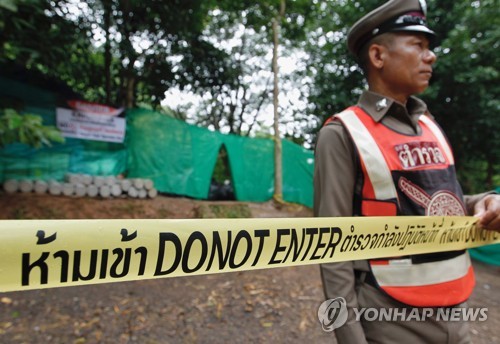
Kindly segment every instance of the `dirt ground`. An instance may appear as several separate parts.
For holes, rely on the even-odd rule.
[[[0,293],[0,343],[202,343],[335,343],[333,334],[323,332],[317,318],[317,310],[323,299],[318,265],[304,266],[212,275],[151,280],[6,293]],[[8,195],[0,193],[0,219],[131,218],[190,218],[232,214],[256,217],[311,217],[310,209],[295,205],[277,207],[272,203],[210,202],[160,196],[152,200],[138,200],[124,199],[100,200],[20,194]],[[474,307],[488,307],[488,321],[470,323],[473,343],[500,343],[500,268],[475,262],[477,277],[476,289],[469,303]]]

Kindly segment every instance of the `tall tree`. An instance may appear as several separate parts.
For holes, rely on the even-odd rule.
[[[110,105],[111,101],[111,88],[112,82],[111,77],[111,65],[112,61],[111,42],[111,29],[112,9],[110,1],[103,1],[103,28],[105,33],[104,54],[104,64],[105,86],[105,103]]]
[[[305,49],[308,54],[306,62],[308,66],[307,70],[310,90],[308,97],[308,111],[318,118],[315,127],[309,127],[313,134],[319,129],[326,118],[342,110],[346,107],[356,102],[365,86],[363,75],[355,60],[348,52],[346,45],[346,40],[349,27],[358,19],[362,13],[366,13],[381,4],[384,0],[368,0],[364,1],[334,1],[322,2],[312,7],[313,12],[311,16],[316,19],[309,25]]]
[[[51,76],[57,76],[85,96],[87,100],[110,103],[116,106],[133,106],[140,102],[159,106],[166,90],[173,85],[183,85],[205,80],[207,74],[214,74],[211,64],[203,63],[193,73],[190,61],[204,61],[204,56],[219,53],[212,45],[200,41],[200,34],[207,21],[208,9],[213,5],[212,1],[192,0],[139,1],[135,0],[120,0],[58,1],[19,1],[15,15],[6,10],[0,10],[0,25],[5,29],[0,32],[0,59],[13,60],[29,68],[37,69]]]
[[[500,58],[497,51],[500,40],[500,18],[498,14],[499,0],[463,1],[448,2],[435,0],[434,7],[447,10],[446,16],[436,16],[436,21],[448,28],[449,32],[441,32],[442,38],[437,50],[438,58],[431,87],[426,97],[434,114],[447,133],[452,144],[459,169],[459,175],[466,191],[473,192],[498,186],[500,182],[499,170],[500,160],[500,122],[497,114],[500,109],[500,101],[497,97],[500,93],[499,77]]]
[[[273,35],[272,24],[277,14],[280,10],[280,0],[245,1],[218,1],[215,10],[210,13],[211,20],[203,34],[204,39],[227,53],[227,63],[219,62],[219,69],[225,69],[227,73],[224,79],[219,78],[221,83],[215,87],[198,87],[196,93],[201,99],[201,105],[197,108],[195,122],[212,128],[242,135],[254,134],[260,131],[270,131],[268,127],[263,123],[262,112],[272,107],[273,82],[272,65]],[[308,1],[292,1],[289,10],[280,20],[281,32],[283,39],[281,53],[289,54],[296,49],[305,20],[304,8]],[[280,103],[280,111],[285,108]],[[283,82],[279,85],[283,89]],[[287,78],[281,80],[287,82]],[[272,121],[266,121],[272,125]],[[284,126],[281,120],[280,125]]]
[[[158,1],[103,0],[90,2],[92,18],[96,18],[95,23],[101,25],[107,39],[105,46],[107,50],[111,46],[111,53],[115,61],[106,72],[114,76],[114,85],[115,90],[114,98],[114,102],[129,107],[135,106],[139,102],[145,102],[158,106],[163,98],[165,92],[169,87],[186,79],[186,75],[176,74],[174,70],[180,63],[171,57],[178,56],[180,60],[197,48],[198,38],[203,28],[211,2],[198,0],[182,1],[178,0]],[[184,68],[176,68],[180,73]],[[205,49],[214,49],[207,45]]]
[[[274,193],[273,198],[280,203],[283,199],[283,190],[282,151],[282,147],[279,126],[280,128],[279,122],[280,118],[279,111],[279,68],[278,63],[279,51],[279,38],[280,34],[279,30],[281,21],[285,14],[286,5],[285,0],[281,0],[279,9],[276,15],[272,20],[273,44],[273,56],[272,65],[274,85],[273,90],[273,103],[274,125],[274,163],[275,167],[274,184]]]
[[[221,53],[212,55],[209,59],[205,58],[201,61],[193,60],[191,65],[195,67],[202,63],[208,63],[213,66],[214,74],[206,77],[204,82],[193,82],[184,89],[199,98],[199,105],[185,104],[180,108],[189,107],[193,116],[190,121],[198,125],[233,134],[246,136],[263,125],[260,110],[269,103],[271,78],[263,72],[269,67],[266,58],[269,47],[261,32],[257,32],[234,21],[235,13],[215,11],[211,14],[212,20],[204,32],[204,39],[219,49]]]
[[[225,84],[219,89],[211,89],[209,99],[217,99],[221,106],[215,106],[205,107],[206,118],[216,121],[211,125],[216,129],[221,128],[220,123],[224,121],[230,133],[242,133],[245,109],[252,116],[251,125],[245,125],[246,133],[250,133],[264,101],[272,98],[267,94],[272,94],[273,118],[275,149],[275,179],[274,198],[278,201],[282,200],[282,176],[281,135],[280,128],[283,124],[282,114],[283,110],[279,103],[281,85],[278,64],[278,50],[281,46],[290,48],[294,42],[298,42],[304,36],[303,31],[310,5],[308,1],[291,1],[289,9],[285,12],[285,0],[262,0],[256,1],[220,2],[214,25],[218,30],[206,33],[208,36],[213,35],[220,37],[220,31],[225,32],[232,29],[234,33],[243,32],[239,44],[234,45],[229,55],[233,57],[233,71],[247,73],[238,75],[234,84]],[[254,75],[263,75],[266,80],[268,74],[273,80],[273,87],[269,90],[267,80],[263,83],[264,87],[255,92],[256,87],[248,84],[249,79],[252,83]],[[260,50],[257,54],[247,51],[244,45],[250,40],[254,43],[258,40],[260,44],[254,44],[250,47],[266,46],[273,51],[272,55],[260,55]],[[256,70],[256,65],[252,62],[248,63],[244,61],[254,57],[258,55],[269,59],[261,71]],[[254,106],[248,106],[253,94],[262,93],[256,102],[254,97]],[[234,117],[236,108],[239,108],[239,118]],[[226,41],[226,45],[231,46],[235,39]],[[245,39],[250,31],[254,36],[250,39]],[[224,25],[216,21],[222,18]],[[230,98],[228,102],[223,101]]]

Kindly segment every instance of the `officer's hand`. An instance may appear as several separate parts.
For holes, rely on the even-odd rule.
[[[493,195],[491,194],[486,196],[476,203],[474,210],[474,216],[479,218],[477,226],[490,230],[500,232],[500,195]]]

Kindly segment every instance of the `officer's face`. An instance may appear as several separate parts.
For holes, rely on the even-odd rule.
[[[436,56],[429,48],[429,40],[425,34],[409,32],[398,32],[393,37],[390,43],[386,44],[383,54],[383,67],[381,70],[381,76],[388,88],[401,96],[408,97],[411,95],[423,92],[428,87],[430,79],[432,75],[432,65],[436,60]]]

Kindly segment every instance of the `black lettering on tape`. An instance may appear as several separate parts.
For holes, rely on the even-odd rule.
[[[278,229],[277,231],[276,244],[272,255],[270,260],[268,264],[277,264],[281,263],[281,260],[275,260],[277,253],[283,251],[287,248],[285,246],[281,246],[281,236],[288,235],[290,235],[290,229]]]
[[[318,234],[318,228],[306,228],[306,234],[310,237],[307,248],[302,257],[301,261],[304,261],[309,251],[312,246],[312,243],[314,239],[314,236]]]
[[[247,231],[243,230],[238,232],[236,236],[234,244],[231,250],[229,265],[231,269],[236,269],[245,264],[248,259],[250,256],[252,249],[252,240],[249,233]],[[237,252],[240,241],[244,238],[247,242],[245,255],[240,263],[236,263],[235,261],[237,254]]]
[[[130,248],[126,248],[124,253],[124,250],[119,248],[115,248],[112,252],[113,252],[113,254],[117,256],[117,257],[111,266],[110,271],[110,276],[114,278],[120,278],[126,276],[128,273],[130,265],[131,254],[131,250]],[[123,261],[123,267],[121,272],[117,272],[119,264]]]
[[[292,262],[295,262],[299,256],[300,253],[304,245],[305,237],[305,228],[302,228],[302,233],[300,245],[299,247],[298,243],[297,232],[294,227],[291,232],[291,239],[289,248],[283,260],[283,261],[287,261],[289,255],[292,251],[293,248]]]
[[[138,253],[142,256],[141,257],[138,274],[140,276],[144,275],[146,266],[147,254],[147,248],[145,247],[139,247],[134,251],[137,255]]]
[[[68,281],[69,269],[69,253],[66,251],[59,251],[52,255],[56,258],[61,258],[61,265],[60,263],[61,269],[61,275],[60,279],[61,283],[66,282]],[[106,252],[107,254],[107,250],[105,250]]]
[[[48,280],[48,267],[45,261],[49,256],[49,252],[43,252],[38,260],[30,264],[30,253],[23,253],[22,258],[22,285],[25,286],[29,285],[29,277],[31,272],[34,267],[38,267],[40,270],[40,278],[41,284],[47,284]]]
[[[255,266],[258,262],[259,260],[263,249],[265,237],[267,237],[270,235],[270,231],[266,229],[261,229],[263,230],[255,230],[254,233],[255,237],[259,238],[259,244],[257,253],[255,258],[254,261],[251,266]]]
[[[80,269],[81,265],[81,259],[82,251],[75,251],[74,254],[73,268],[72,281],[75,282],[79,280],[83,280],[86,281],[91,280],[95,277],[96,271],[98,250],[91,250],[91,254],[88,274],[86,276],[82,275]]]
[[[107,273],[108,255],[109,251],[106,249],[102,251],[101,262],[101,266],[99,276],[100,279],[102,279],[106,278]]]
[[[186,273],[191,273],[195,272],[201,268],[205,261],[207,257],[208,247],[207,241],[203,234],[198,231],[194,231],[188,238],[186,245],[182,254],[182,270]],[[188,264],[191,251],[193,244],[197,239],[201,245],[201,250],[200,259],[197,265],[193,269],[189,268]]]
[[[155,271],[154,276],[160,276],[167,275],[171,273],[176,270],[181,260],[182,256],[182,248],[181,243],[177,235],[173,233],[169,232],[165,232],[163,233],[159,233],[159,246],[157,263]],[[166,241],[170,242],[174,245],[175,249],[175,257],[171,266],[166,270],[162,270],[163,264],[165,257],[165,249]]]
[[[338,227],[331,227],[331,229],[330,233],[331,233],[329,241],[324,253],[322,257],[323,258],[326,256],[329,251],[331,251],[330,256],[328,257],[332,258],[334,255],[336,247],[338,246],[342,238],[342,232],[340,228]],[[337,237],[336,241],[334,241],[334,237]]]
[[[315,249],[314,250],[310,259],[313,260],[317,260],[321,258],[319,255],[316,255],[318,249],[325,247],[327,245],[324,243],[322,243],[322,238],[324,233],[326,233],[330,232],[330,228],[328,227],[321,227],[323,228],[319,228],[319,236],[317,244]]]
[[[220,271],[225,267],[228,260],[231,247],[231,231],[226,232],[228,236],[227,239],[227,243],[225,252],[223,252],[222,243],[219,232],[215,231],[213,234],[212,251],[211,249],[210,258],[206,270],[207,271],[211,270],[212,265],[215,255],[215,250],[217,250],[218,256],[218,261],[219,263],[218,267]]]

